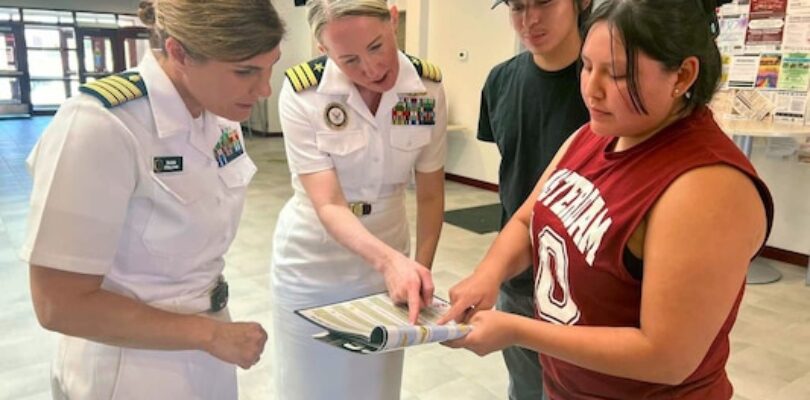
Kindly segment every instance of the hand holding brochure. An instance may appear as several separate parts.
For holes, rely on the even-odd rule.
[[[410,325],[408,321],[408,311],[406,307],[395,305],[386,293],[380,293],[339,303],[295,311],[302,317],[328,331],[312,336],[318,340],[353,352],[368,353],[376,353],[397,350],[410,346],[456,339],[464,336],[471,331],[470,325],[451,323],[443,325],[436,324],[440,317],[446,313],[451,304],[435,296],[432,305],[424,309],[420,313],[417,325]]]

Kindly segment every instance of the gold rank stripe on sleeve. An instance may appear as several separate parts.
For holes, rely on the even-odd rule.
[[[300,92],[307,89],[318,86],[324,70],[327,57],[324,56],[299,64],[289,68],[284,72],[296,92]]]
[[[146,95],[146,88],[139,74],[132,72],[113,75],[82,85],[79,90],[84,93],[91,95],[99,100],[108,108],[114,107],[129,101],[142,97]]]

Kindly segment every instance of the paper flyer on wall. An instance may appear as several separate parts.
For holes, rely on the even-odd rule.
[[[783,37],[782,51],[789,52],[805,52],[810,51],[810,15],[788,15],[786,18]]]
[[[806,15],[810,14],[810,0],[789,0],[787,7],[787,15]]]
[[[755,87],[759,89],[775,89],[777,85],[781,63],[782,54],[761,54],[759,61],[759,65],[757,74]]]
[[[718,19],[720,31],[719,35],[715,41],[723,53],[732,54],[739,54],[743,52],[744,48],[748,22],[748,15],[728,15]]]
[[[753,88],[755,84],[757,75],[759,68],[759,56],[732,56],[729,68],[728,77],[728,88]]]
[[[780,90],[804,92],[808,90],[808,86],[810,86],[810,55],[806,53],[791,53],[783,56],[777,87]]]
[[[775,101],[774,120],[777,121],[798,124],[803,124],[805,120],[807,105],[807,92],[778,92]]]
[[[751,0],[750,5],[748,28],[746,36],[746,52],[759,52],[774,51],[778,49],[782,42],[783,33],[787,4],[787,0]]]
[[[769,93],[755,90],[738,90],[735,94],[732,107],[732,117],[735,119],[746,119],[756,121],[762,121],[772,114],[775,106],[772,99],[771,99],[773,92]]]
[[[327,330],[313,336],[317,340],[349,351],[367,354],[391,351],[422,344],[440,342],[461,338],[471,331],[471,326],[452,322],[442,325],[435,323],[449,310],[450,304],[436,296],[432,305],[422,310],[416,325],[409,324],[407,307],[394,304],[386,292],[337,303],[295,311],[298,315]]]
[[[732,56],[729,54],[725,54],[721,53],[721,74],[719,84],[722,89],[728,89],[728,82],[731,60],[732,62]]]
[[[740,15],[743,14],[747,14],[749,10],[749,5],[748,1],[742,2],[738,1],[734,1],[729,3],[725,4],[718,8],[717,12],[720,17]]]

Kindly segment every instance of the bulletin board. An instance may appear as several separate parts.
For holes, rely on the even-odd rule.
[[[720,32],[717,41],[723,59],[722,88],[713,101],[712,107],[719,118],[728,121],[746,121],[761,124],[785,127],[810,126],[810,106],[808,102],[808,91],[810,87],[810,0],[736,0],[717,9]],[[805,161],[810,163],[810,142],[802,137],[799,150]]]

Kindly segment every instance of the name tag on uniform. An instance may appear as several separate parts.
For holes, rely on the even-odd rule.
[[[163,157],[153,157],[153,170],[155,173],[178,172],[183,170],[183,156],[165,156]]]
[[[244,151],[240,137],[240,136],[236,130],[230,127],[223,127],[221,135],[213,150],[214,156],[220,168],[225,166],[232,161],[244,153]]]

